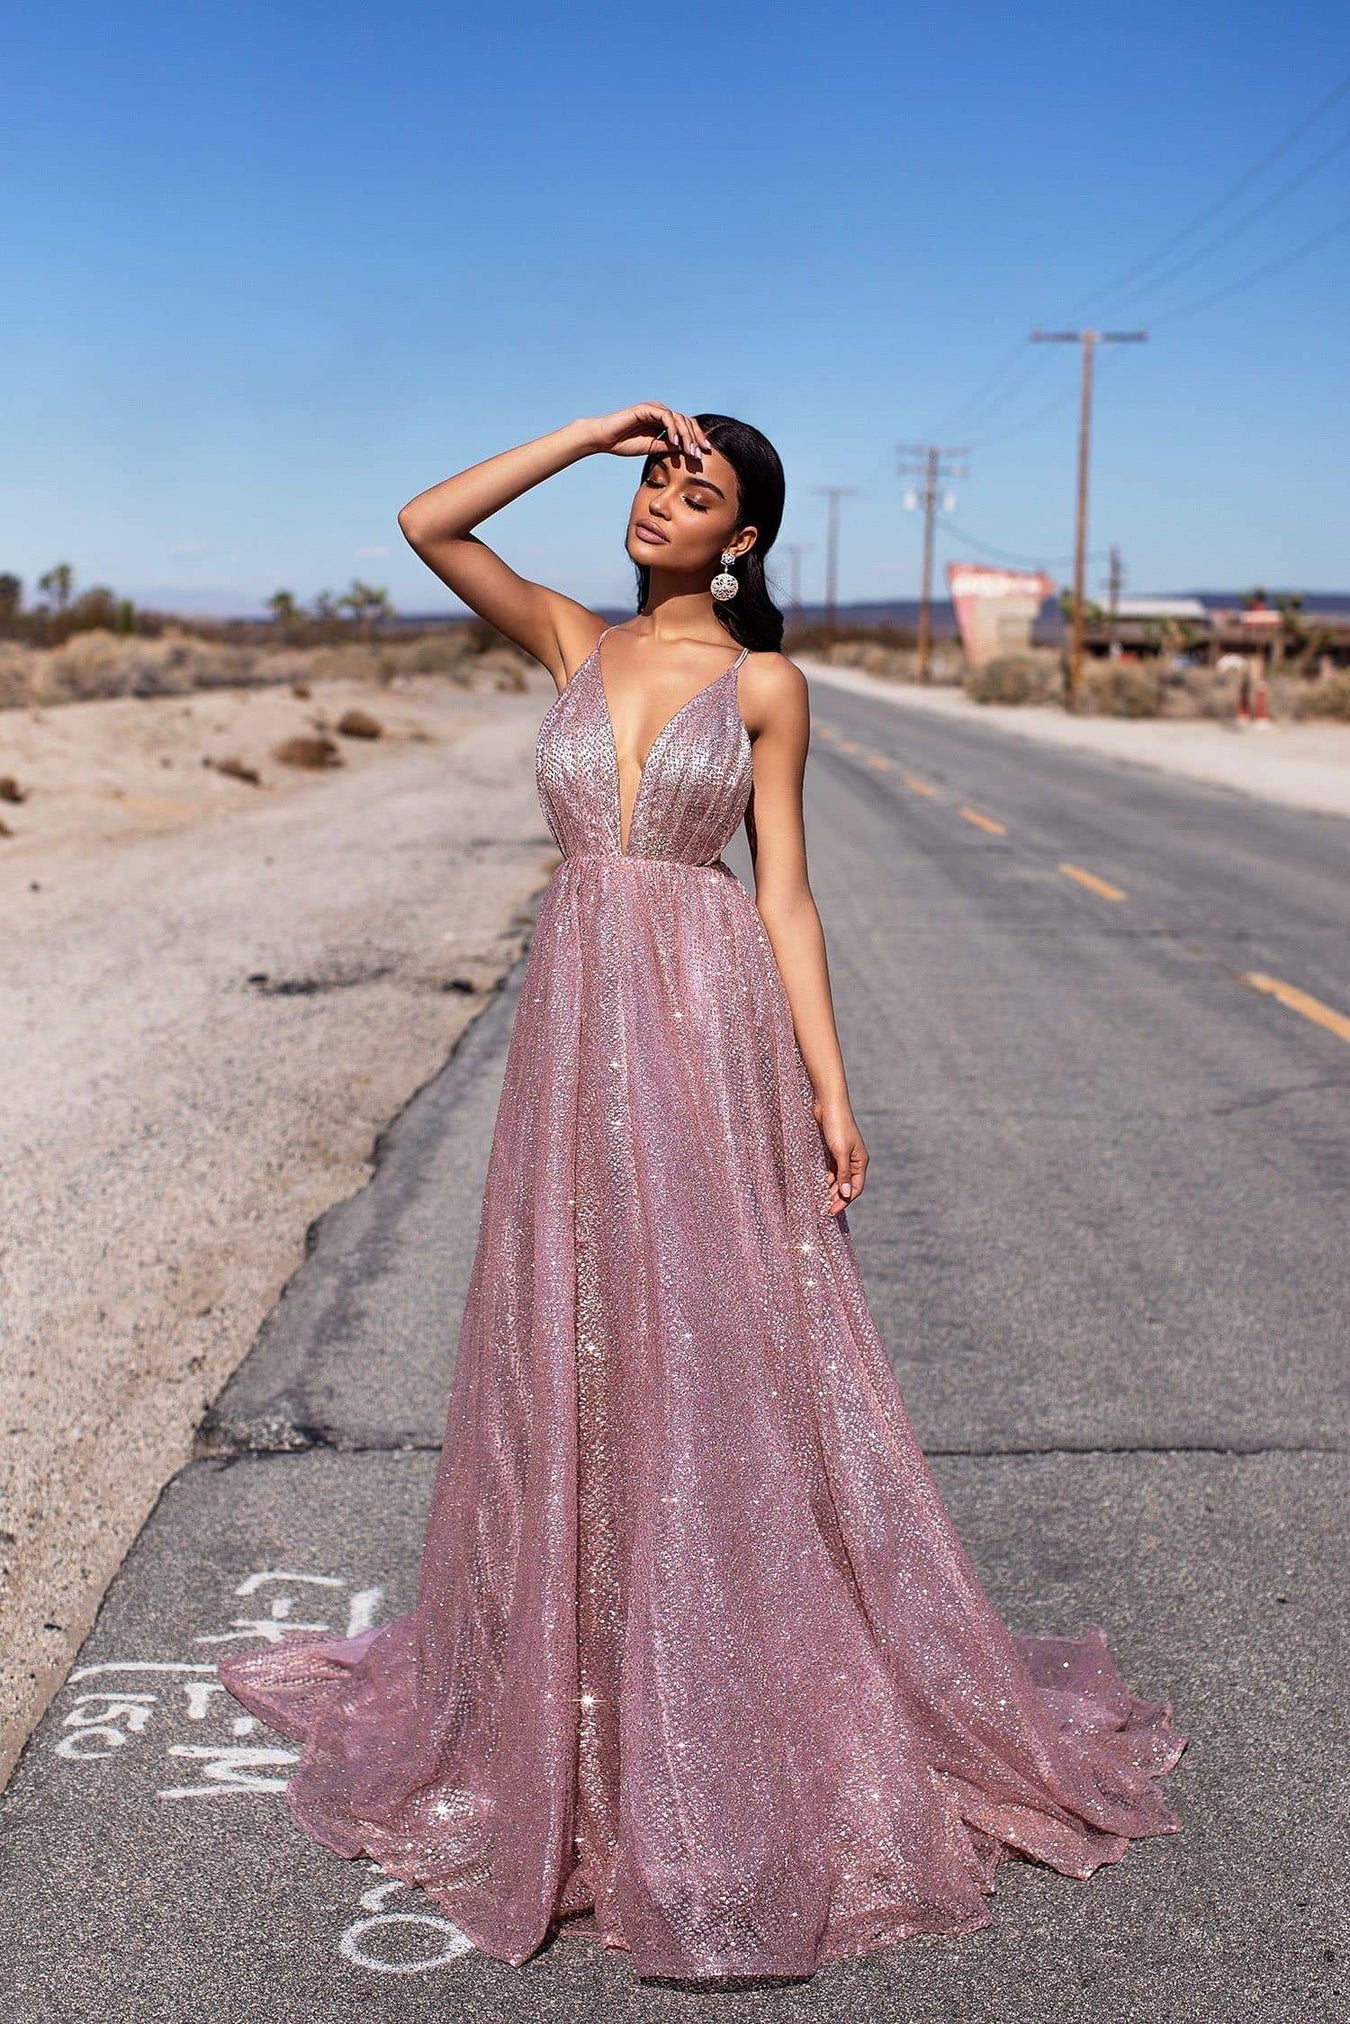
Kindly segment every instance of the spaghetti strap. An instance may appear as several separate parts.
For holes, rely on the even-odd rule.
[[[599,647],[604,638],[613,627],[606,625],[581,662],[568,674],[563,688],[559,692],[559,697],[569,690],[577,678],[590,664],[598,661]]]

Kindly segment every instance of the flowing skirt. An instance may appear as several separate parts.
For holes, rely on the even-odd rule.
[[[780,976],[758,910],[731,871],[607,854],[565,859],[543,896],[512,1035],[414,1611],[348,1641],[301,1633],[222,1663],[222,1679],[241,1703],[305,1748],[285,1795],[297,1823],[325,1846],[421,1886],[480,1949],[520,1964],[560,1925],[630,1951],[638,1973],[684,1978],[794,1974],[919,1933],[958,1934],[985,1925],[997,1864],[1014,1852],[1079,1878],[1177,1823],[1153,1783],[1182,1753],[1168,1707],[1134,1698],[1095,1629],[1080,1639],[1010,1635],[984,1593],[925,1463],[868,1308],[846,1219],[829,1214],[829,1169]]]

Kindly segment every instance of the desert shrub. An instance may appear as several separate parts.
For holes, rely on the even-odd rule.
[[[471,666],[476,656],[461,627],[427,634],[419,638],[390,647],[386,654],[394,675],[442,674],[465,684],[471,679]]]
[[[379,654],[374,648],[360,643],[344,643],[313,648],[303,656],[306,680],[316,682],[339,679],[373,683],[379,680]]]
[[[785,651],[796,658],[810,657],[835,666],[857,668],[885,680],[916,681],[918,673],[917,655],[913,647],[877,634],[859,634],[831,640],[814,628],[794,634],[785,641]],[[952,642],[942,641],[933,645],[930,658],[930,675],[936,683],[959,680],[960,659]]]
[[[913,651],[889,645],[879,640],[860,639],[840,642],[825,649],[821,656],[831,664],[857,668],[874,675],[902,679],[913,679],[916,672],[916,657]]]
[[[1162,707],[1162,680],[1158,668],[1140,663],[1103,661],[1089,664],[1083,671],[1081,705],[1090,714],[1126,718],[1146,718],[1160,715]]]
[[[216,689],[288,685],[297,693],[310,691],[315,682],[340,679],[382,688],[401,676],[442,675],[463,686],[528,687],[528,658],[489,628],[473,634],[467,625],[402,641],[368,643],[350,640],[308,647],[273,640],[208,638],[167,624],[159,635],[120,635],[106,627],[83,629],[53,648],[0,640],[0,709],[129,696],[153,697]]]
[[[110,630],[94,629],[75,635],[47,655],[48,690],[53,698],[91,696],[108,693],[107,683],[115,678],[113,672],[125,655],[124,643]]]
[[[226,646],[194,641],[182,643],[174,667],[174,673],[190,687],[204,689],[233,688],[267,684],[280,678],[271,668],[272,656],[259,656],[255,649],[245,646]]]
[[[1012,654],[999,656],[980,666],[967,668],[963,684],[966,693],[978,703],[1021,704],[1043,702],[1059,690],[1058,668],[1052,656],[1040,657],[1028,654]]]
[[[97,628],[72,635],[62,646],[34,656],[30,700],[54,703],[124,696],[145,697],[180,694],[194,689],[241,686],[259,678],[255,670],[257,656],[245,647],[230,647],[185,636],[167,635],[158,639],[123,637]]]
[[[34,671],[38,657],[30,647],[0,641],[0,708],[22,707],[35,701]]]
[[[1300,719],[1345,721],[1350,723],[1350,669],[1340,669],[1304,688],[1298,698],[1297,713]]]
[[[1174,718],[1232,721],[1237,715],[1240,679],[1237,674],[1202,665],[1185,669],[1167,682],[1163,695],[1163,714]]]
[[[822,623],[799,624],[789,623],[785,635],[784,648],[789,654],[831,659],[835,650],[865,645],[912,652],[916,645],[916,634],[913,628],[883,623],[873,627],[831,631]]]

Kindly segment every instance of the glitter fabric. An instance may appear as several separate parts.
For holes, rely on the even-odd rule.
[[[665,726],[650,752],[622,838],[618,763],[596,647],[544,717],[536,750],[540,799],[563,858],[542,898],[511,1041],[418,1592],[411,1615],[350,1640],[296,1633],[220,1667],[237,1700],[306,1748],[286,1792],[295,1820],[325,1846],[417,1883],[482,1950],[520,1964],[560,1925],[630,1951],[638,1972],[676,1978],[807,1974],[822,1962],[924,1933],[957,1934],[985,1925],[997,1863],[1014,1851],[1078,1878],[1178,1824],[1153,1782],[1182,1751],[1167,1707],[1134,1698],[1095,1630],[1081,1640],[1010,1635],[982,1590],[917,1444],[862,1289],[846,1217],[829,1214],[829,1170],[773,949],[751,898],[719,856],[744,816],[753,776],[733,665]]]

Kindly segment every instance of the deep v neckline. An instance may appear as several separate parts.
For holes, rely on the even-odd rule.
[[[654,737],[640,766],[632,805],[629,814],[627,839],[623,831],[622,781],[616,734],[603,674],[601,646],[609,627],[596,640],[592,656],[613,758],[615,814],[619,854],[626,857],[650,764],[659,747],[676,724],[692,706],[738,670],[749,649],[742,648],[733,662],[719,674],[688,697],[662,725]]]

